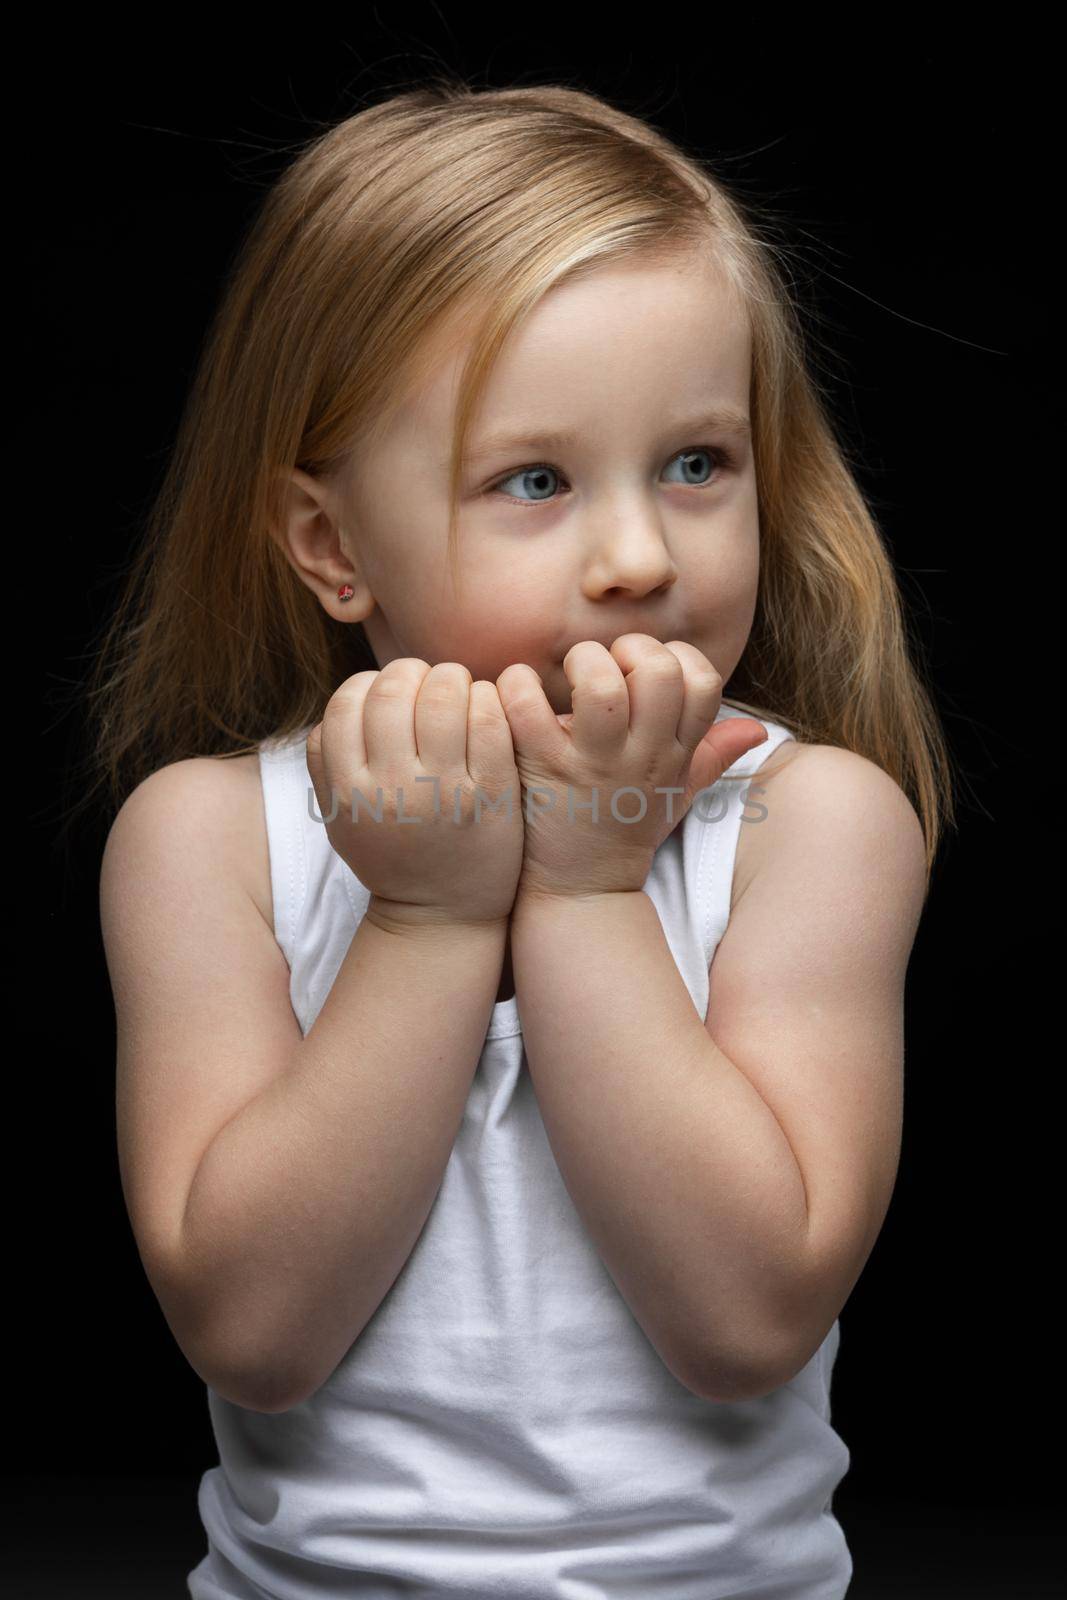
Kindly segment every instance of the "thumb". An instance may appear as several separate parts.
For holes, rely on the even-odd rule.
[[[696,748],[691,761],[685,794],[686,810],[698,792],[715,784],[725,771],[750,750],[765,742],[769,735],[762,724],[751,718],[729,718],[712,725]]]

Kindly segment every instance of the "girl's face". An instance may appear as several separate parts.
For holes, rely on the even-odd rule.
[[[449,468],[456,386],[465,353],[462,335],[430,356],[427,379],[411,394],[381,445],[350,460],[339,518],[346,552],[376,602],[363,624],[379,668],[398,656],[463,663],[475,679],[495,680],[512,662],[535,668],[555,713],[570,711],[570,687],[561,663],[574,643],[592,638],[608,648],[621,633],[637,632],[696,645],[727,683],[745,647],[755,610],[760,555],[757,491],[749,432],[750,341],[747,326],[717,271],[699,257],[680,255],[670,264],[613,265],[549,292],[511,337],[497,361],[471,429],[459,505],[459,588],[452,594],[447,559]]]

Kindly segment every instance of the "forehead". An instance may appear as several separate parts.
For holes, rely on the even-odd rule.
[[[548,291],[510,332],[487,377],[479,418],[502,409],[517,419],[520,413],[571,410],[577,414],[617,396],[620,386],[644,393],[652,406],[669,393],[673,402],[716,400],[743,408],[748,398],[751,344],[748,319],[740,297],[720,265],[705,252],[689,251],[585,267]],[[469,304],[452,310],[424,342],[397,414],[402,425],[451,426],[464,365],[472,350],[481,313]]]

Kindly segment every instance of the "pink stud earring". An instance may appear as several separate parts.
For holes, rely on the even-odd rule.
[[[344,584],[338,588],[338,598],[340,602],[345,602],[351,599],[354,594],[354,589],[352,585],[348,584]]]

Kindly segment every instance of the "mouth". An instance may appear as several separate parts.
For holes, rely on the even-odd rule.
[[[600,643],[605,649],[610,650],[616,640],[629,634],[636,633],[655,640],[660,643],[667,643],[647,628],[618,628],[608,633],[602,632],[599,636],[592,632],[572,642],[565,649],[560,659],[560,666],[566,654],[578,643],[591,642]],[[676,632],[671,632],[671,638],[679,638],[683,636]]]

